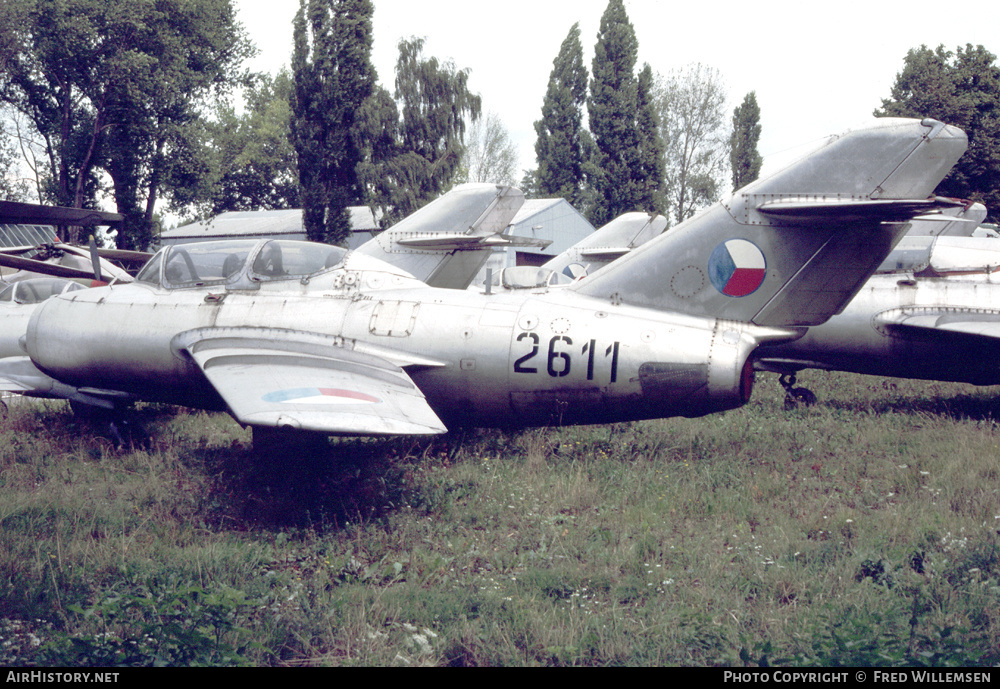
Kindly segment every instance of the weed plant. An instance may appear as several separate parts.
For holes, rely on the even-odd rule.
[[[813,372],[801,378],[821,399],[815,407],[784,411],[778,382],[762,376],[753,402],[743,409],[703,418],[522,431],[468,430],[433,439],[335,439],[321,456],[254,459],[248,433],[225,416],[146,405],[135,410],[133,444],[119,449],[96,428],[79,423],[62,402],[12,403],[0,428],[0,664],[15,665],[911,665],[990,665],[1000,662],[1000,426],[992,389]]]

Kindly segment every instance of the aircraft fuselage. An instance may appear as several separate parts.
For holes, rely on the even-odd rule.
[[[347,348],[376,347],[404,368],[445,423],[493,426],[617,421],[676,415],[694,416],[742,405],[749,397],[752,381],[747,359],[761,336],[774,336],[774,331],[736,322],[701,318],[606,303],[562,290],[487,294],[430,288],[400,276],[376,272],[336,271],[308,285],[282,283],[245,291],[166,290],[141,284],[95,289],[49,300],[37,311],[28,328],[27,347],[37,367],[62,382],[77,386],[126,392],[141,399],[208,408],[225,408],[197,366],[170,344],[178,333],[203,328],[264,328],[324,334],[341,338]]]
[[[972,331],[950,332],[945,328],[928,329],[902,327],[894,323],[903,315],[943,323],[949,320],[995,322],[1000,315],[1000,283],[988,274],[958,278],[929,278],[897,273],[873,276],[843,311],[824,324],[810,328],[802,338],[793,342],[761,346],[755,355],[763,361],[763,368],[780,372],[811,368],[848,371],[865,374],[990,385],[1000,384],[1000,342],[995,337],[979,336]]]

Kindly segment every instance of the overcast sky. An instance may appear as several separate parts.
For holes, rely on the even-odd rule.
[[[644,61],[662,75],[696,61],[720,70],[729,94],[728,113],[751,91],[756,91],[763,131],[760,147],[766,166],[826,137],[865,122],[888,94],[908,50],[923,44],[951,49],[964,44],[983,45],[995,55],[1000,49],[1000,3],[993,1],[912,2],[843,0],[819,3],[783,0],[680,2],[657,0],[626,0],[625,5],[639,42],[639,67]],[[590,70],[599,23],[608,0],[510,0],[474,4],[464,0],[375,0],[373,60],[381,83],[391,91],[399,39],[412,36],[425,37],[424,53],[471,70],[469,87],[482,96],[484,110],[497,112],[520,150],[520,169],[535,168],[533,122],[537,120],[554,59],[572,24],[579,21],[586,67]],[[272,73],[291,62],[293,16],[298,7],[297,0],[235,0],[241,22],[260,51],[251,68]]]

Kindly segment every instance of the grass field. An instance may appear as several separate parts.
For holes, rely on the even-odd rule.
[[[799,380],[819,395],[819,405],[785,412],[775,375],[759,377],[754,401],[743,409],[709,417],[507,433],[478,429],[431,440],[332,440],[329,456],[260,465],[250,457],[249,434],[227,416],[140,406],[137,421],[152,437],[143,449],[122,449],[75,420],[63,403],[12,404],[0,428],[0,665],[745,665],[996,665],[1000,660],[1000,425],[995,389],[807,371]]]

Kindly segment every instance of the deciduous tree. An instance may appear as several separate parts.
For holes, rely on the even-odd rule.
[[[115,200],[125,220],[118,242],[126,248],[144,248],[149,238],[154,205],[162,192],[178,150],[188,144],[187,126],[197,118],[202,99],[233,84],[239,77],[238,65],[252,50],[235,18],[230,0],[122,0],[111,3],[100,0],[9,0],[0,6],[0,97],[29,118],[46,150],[44,200],[78,208],[93,204],[98,185],[98,169],[104,168],[113,179]]]
[[[206,137],[211,144],[204,153],[212,159],[213,171],[203,197],[189,200],[199,207],[201,216],[213,216],[223,212],[291,208],[299,208],[299,188],[295,152],[289,139],[291,78],[288,71],[282,69],[276,77],[259,75],[254,85],[243,92],[245,106],[241,114],[229,103],[220,104],[211,120],[206,123]]]
[[[935,191],[941,195],[968,199],[984,203],[988,209],[990,221],[995,222],[1000,216],[1000,118],[1000,69],[996,64],[996,57],[982,46],[965,45],[952,52],[941,46],[933,50],[925,46],[910,50],[904,60],[903,70],[897,75],[889,96],[875,112],[875,116],[930,117],[964,129],[969,138],[969,149]]]
[[[724,110],[726,95],[721,76],[716,69],[699,64],[693,64],[658,79],[656,93],[662,138],[665,146],[665,178],[667,203],[673,220],[678,224],[691,217],[697,210],[718,200],[723,182],[725,165],[728,155],[729,138],[724,126],[725,119]]]
[[[498,115],[494,112],[489,112],[472,123],[469,129],[466,143],[456,182],[486,182],[504,185],[514,185],[518,159],[517,150],[510,138],[508,131]]]
[[[360,170],[369,194],[370,204],[382,210],[382,223],[388,224],[408,215],[438,196],[452,184],[462,158],[466,118],[475,121],[480,116],[481,98],[468,89],[468,70],[458,70],[451,61],[442,63],[436,58],[423,56],[424,39],[410,38],[399,42],[399,55],[395,71],[395,91],[392,97],[383,89],[378,89],[366,103],[362,113],[370,154]]]

